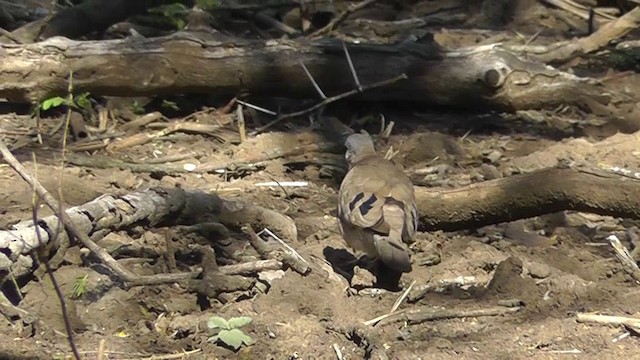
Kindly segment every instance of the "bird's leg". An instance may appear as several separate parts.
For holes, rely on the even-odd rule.
[[[390,268],[380,261],[379,260],[374,262],[373,269],[372,269],[375,276],[376,280],[374,287],[394,292],[402,289],[399,282],[402,275],[402,272]]]
[[[356,258],[356,265],[364,269],[371,270],[372,267],[376,261],[376,259],[371,257],[366,254],[363,254]]]

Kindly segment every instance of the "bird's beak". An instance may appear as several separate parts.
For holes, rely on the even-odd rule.
[[[348,150],[347,150],[345,154],[345,158],[348,163],[351,163],[352,158],[353,160],[354,155],[352,151]]]

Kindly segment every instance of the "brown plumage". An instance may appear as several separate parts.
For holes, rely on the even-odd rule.
[[[397,279],[404,272],[410,272],[412,269],[409,250],[406,244],[412,243],[417,227],[417,213],[414,190],[411,180],[397,167],[390,161],[377,154],[369,134],[350,134],[345,143],[347,149],[345,157],[349,163],[349,170],[342,182],[339,193],[338,215],[341,234],[349,246],[356,251],[362,251],[378,262],[378,280],[382,272],[396,273]]]

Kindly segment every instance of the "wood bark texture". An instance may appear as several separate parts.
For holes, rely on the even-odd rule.
[[[317,98],[314,88],[299,63],[303,62],[328,96],[349,91],[356,87],[340,42],[332,39],[316,40],[247,41],[227,38],[221,35],[184,32],[165,37],[99,41],[75,41],[62,37],[54,37],[38,43],[24,45],[0,44],[0,96],[16,102],[32,102],[67,93],[69,73],[73,72],[74,88],[96,95],[135,96],[182,93],[220,93],[234,95],[247,90],[253,95],[262,94]],[[609,103],[617,98],[616,92],[588,78],[580,78],[536,62],[525,60],[495,45],[445,52],[432,40],[425,43],[403,43],[395,45],[355,44],[347,45],[361,84],[365,85],[406,74],[409,78],[381,88],[371,89],[355,97],[367,101],[409,101],[430,104],[505,109],[527,109],[574,104],[598,113],[607,112]]]
[[[297,232],[294,222],[288,217],[268,209],[235,200],[223,199],[214,194],[171,188],[173,189],[152,189],[119,197],[109,195],[105,195],[83,205],[67,209],[67,213],[76,225],[92,238],[100,238],[112,231],[136,225],[155,226],[188,225],[203,221],[203,216],[209,216],[224,224],[239,227],[245,224],[270,228],[285,239],[292,241],[297,240]],[[10,273],[17,277],[31,272],[33,265],[32,251],[53,241],[55,236],[59,231],[62,238],[68,236],[64,230],[60,231],[57,217],[51,216],[39,219],[37,226],[29,220],[17,223],[7,230],[0,231],[0,278]],[[40,228],[42,244],[36,236],[35,226]],[[65,241],[58,238],[58,242]]]

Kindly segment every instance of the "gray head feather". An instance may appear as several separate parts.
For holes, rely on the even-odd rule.
[[[345,145],[347,149],[345,156],[346,160],[350,163],[356,162],[363,157],[371,154],[375,154],[375,150],[373,142],[369,134],[363,133],[356,133],[349,136],[345,141]]]

